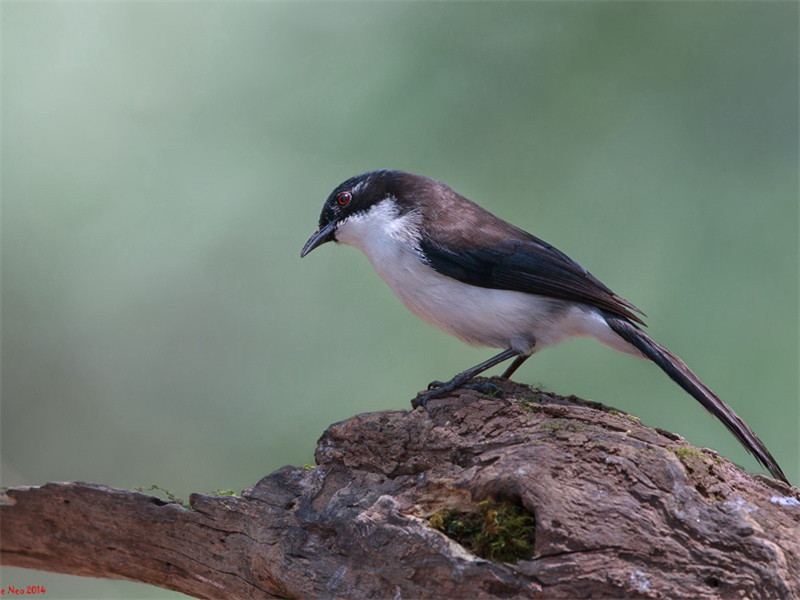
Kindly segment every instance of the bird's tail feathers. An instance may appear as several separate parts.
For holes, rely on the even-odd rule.
[[[763,443],[741,418],[705,384],[698,378],[680,358],[653,340],[634,324],[626,319],[604,312],[605,319],[610,328],[645,356],[660,367],[665,373],[723,423],[748,451],[776,478],[788,483],[787,479],[777,462]]]

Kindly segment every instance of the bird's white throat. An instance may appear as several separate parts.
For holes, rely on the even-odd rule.
[[[390,196],[372,206],[369,210],[353,214],[343,221],[336,230],[336,241],[345,244],[354,246],[360,249],[369,257],[376,253],[380,254],[388,246],[393,246],[398,244],[417,247],[420,234],[420,213],[412,212],[402,215],[395,199]]]

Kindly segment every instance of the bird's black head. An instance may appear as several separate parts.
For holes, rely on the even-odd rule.
[[[368,211],[372,206],[390,196],[399,196],[403,183],[402,179],[415,176],[398,171],[381,170],[366,173],[353,177],[338,185],[328,197],[324,204],[319,220],[319,228],[307,241],[301,252],[301,258],[317,247],[329,241],[336,241],[336,229],[348,218],[359,213]]]

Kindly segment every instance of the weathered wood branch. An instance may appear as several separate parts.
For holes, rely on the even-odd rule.
[[[1,505],[3,564],[81,575],[136,580],[206,598],[411,597],[514,597],[781,598],[800,597],[800,492],[773,480],[749,475],[711,451],[695,449],[677,436],[643,426],[634,418],[575,398],[560,398],[495,378],[503,393],[496,399],[467,390],[429,404],[428,410],[382,412],[360,415],[329,427],[318,443],[315,469],[284,467],[235,497],[193,494],[190,509],[143,494],[84,483],[58,483],[8,490]],[[536,517],[532,557],[514,564],[482,560],[432,526],[428,517],[447,509],[469,512],[488,497],[520,505]]]

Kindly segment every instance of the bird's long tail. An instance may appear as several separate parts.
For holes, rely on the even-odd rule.
[[[787,479],[777,462],[763,443],[740,417],[688,368],[683,361],[667,349],[654,341],[635,325],[624,318],[605,313],[604,318],[612,330],[656,364],[672,379],[722,422],[749,452],[776,478],[788,483]]]

